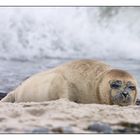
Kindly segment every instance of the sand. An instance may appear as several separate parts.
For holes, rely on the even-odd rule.
[[[112,127],[110,128],[113,129],[120,126],[114,124],[118,124],[124,122],[136,124],[140,124],[140,106],[134,105],[136,106],[127,106],[123,107],[115,105],[111,105],[91,104],[79,104],[62,99],[58,100],[45,102],[41,102],[19,103],[6,103],[0,102],[0,133],[39,133],[41,132],[48,133],[96,133],[98,132],[90,131],[87,129],[89,125],[99,122],[108,124]]]

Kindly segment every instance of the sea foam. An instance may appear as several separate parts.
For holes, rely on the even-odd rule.
[[[140,7],[40,7],[20,8],[22,7],[14,8],[7,8],[1,7],[0,10],[0,58],[5,59],[29,60],[43,58],[60,58],[64,59],[69,58],[89,58],[112,59],[140,59],[139,50],[140,52],[140,27],[139,29],[140,21]]]

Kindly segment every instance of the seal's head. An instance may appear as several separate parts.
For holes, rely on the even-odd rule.
[[[137,85],[136,81],[132,75],[125,71],[117,69],[113,69],[108,72],[107,73],[104,77],[101,84],[101,90],[102,94],[108,98],[108,101],[107,100],[103,102],[110,102],[108,103],[110,104],[120,105],[122,106],[131,105],[135,104],[137,95]]]
[[[136,87],[132,81],[126,81],[122,80],[118,79],[120,80],[113,80],[109,81],[110,87],[111,88],[110,91],[110,96],[113,104],[124,105],[128,105],[132,104],[134,99],[133,98],[136,92]]]

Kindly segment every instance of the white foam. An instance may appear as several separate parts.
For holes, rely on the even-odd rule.
[[[75,58],[79,57],[86,58],[88,57],[106,59],[110,58],[113,59],[140,59],[139,50],[140,52],[140,43],[139,39],[140,35],[140,31],[139,24],[140,26],[139,12],[140,8],[138,7],[131,8],[131,7],[119,8],[89,7],[47,7],[37,8],[0,8],[0,57],[7,59],[35,59],[45,57]]]

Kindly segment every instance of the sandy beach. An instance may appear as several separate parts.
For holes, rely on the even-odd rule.
[[[0,133],[139,133],[140,129],[140,106],[129,106],[123,107],[115,105],[111,105],[89,104],[79,104],[62,99],[54,101],[43,102],[19,103],[0,103]]]

